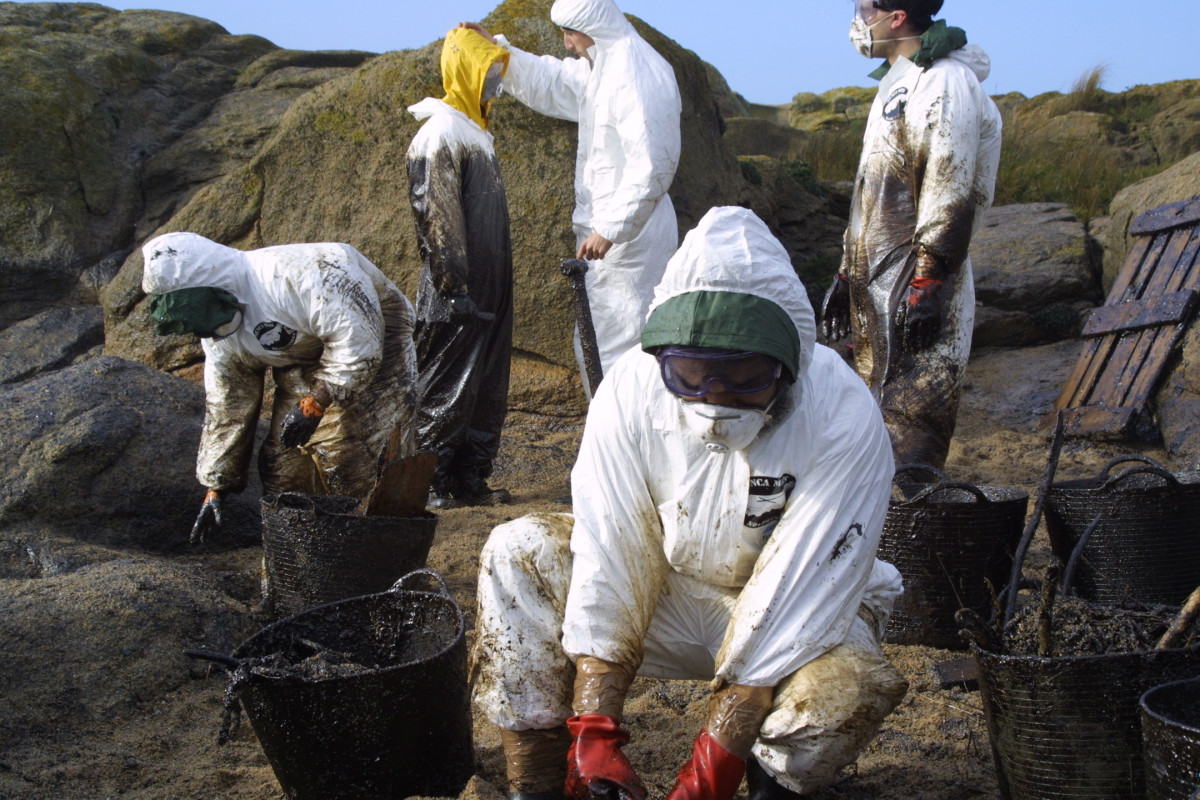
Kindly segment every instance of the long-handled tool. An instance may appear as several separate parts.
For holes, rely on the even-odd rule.
[[[363,515],[407,518],[419,516],[424,510],[427,502],[430,485],[437,463],[436,453],[424,452],[401,458],[399,454],[405,433],[397,427],[391,435],[384,451],[381,455],[378,477],[372,490],[356,509],[356,513]]]
[[[561,262],[561,273],[568,278],[572,289],[573,300],[581,342],[585,370],[590,394],[594,394],[603,377],[602,364],[585,283],[585,277],[588,267],[585,261],[578,259],[567,259]]]

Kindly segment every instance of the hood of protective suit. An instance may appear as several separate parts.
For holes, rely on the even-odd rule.
[[[182,232],[175,232],[156,237],[143,246],[144,268],[142,288],[147,295],[159,295],[185,288],[212,287],[222,289],[241,299],[245,289],[244,280],[247,264],[244,252],[217,243],[197,234]]]
[[[969,44],[964,47],[950,53],[947,57],[963,64],[969,68],[981,83],[990,76],[990,57],[982,48],[976,45]]]
[[[445,95],[443,102],[467,115],[486,131],[488,124],[487,114],[494,99],[480,105],[486,76],[493,63],[501,61],[506,71],[510,55],[506,49],[490,42],[475,31],[465,28],[457,28],[447,32],[441,55],[441,70]]]
[[[612,0],[556,0],[551,7],[551,19],[557,26],[578,31],[585,34],[595,40],[598,46],[603,47],[635,32],[631,24]]]
[[[815,340],[815,319],[805,289],[797,276],[786,251],[764,223],[750,210],[738,207],[718,207],[710,210],[686,236],[678,251],[668,262],[663,279],[656,288],[649,315],[672,298],[697,292],[742,294],[767,300],[779,307],[794,325],[799,344],[794,376],[798,384],[811,363]],[[731,302],[724,307],[735,310],[744,306]]]

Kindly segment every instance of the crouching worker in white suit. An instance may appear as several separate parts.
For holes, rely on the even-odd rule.
[[[613,793],[639,800],[647,793],[621,748],[631,734],[620,726],[625,697],[634,676],[712,680],[708,718],[668,800],[731,800],[746,774],[751,800],[796,797],[831,785],[842,767],[854,761],[907,690],[906,680],[882,657],[879,641],[902,582],[896,568],[874,558],[889,499],[893,462],[887,429],[866,385],[829,349],[816,345],[812,310],[784,249],[752,211],[718,207],[707,214],[671,259],[642,333],[642,348],[629,351],[605,378],[591,405],[572,481],[575,514],[533,514],[494,528],[481,557],[477,640],[472,657],[475,702],[502,733],[511,796],[595,800]]]

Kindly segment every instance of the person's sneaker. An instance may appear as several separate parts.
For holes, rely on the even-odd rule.
[[[459,507],[462,505],[453,495],[450,491],[439,489],[434,489],[430,491],[426,505],[427,510],[434,511],[445,510]]]
[[[454,495],[456,499],[467,505],[478,506],[491,506],[502,505],[511,503],[511,495],[507,490],[491,488],[483,479],[469,479],[460,481],[460,489]]]

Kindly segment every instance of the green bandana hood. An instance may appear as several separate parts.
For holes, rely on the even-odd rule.
[[[938,20],[920,36],[920,49],[909,59],[918,67],[925,68],[954,51],[964,48],[968,42],[965,31],[960,28],[948,26],[944,20]],[[870,73],[870,77],[880,80],[890,71],[891,63],[885,60],[882,65]]]
[[[222,326],[232,321],[239,308],[237,298],[228,291],[212,287],[195,287],[171,291],[164,294],[149,296],[150,315],[155,321],[157,335],[194,333],[199,336],[209,336]]]
[[[800,345],[795,326],[782,308],[771,301],[753,295],[727,292],[696,291],[672,297],[656,308],[649,318],[642,334],[642,349],[649,350],[666,345],[679,345],[761,353],[773,357],[782,363],[794,382],[799,367]]]
[[[719,207],[710,210],[687,236],[667,266],[642,333],[642,349],[648,351],[667,345],[713,347],[762,353],[777,358],[795,381],[807,372],[815,343],[815,320],[808,298],[785,249],[753,211],[738,207]]]

